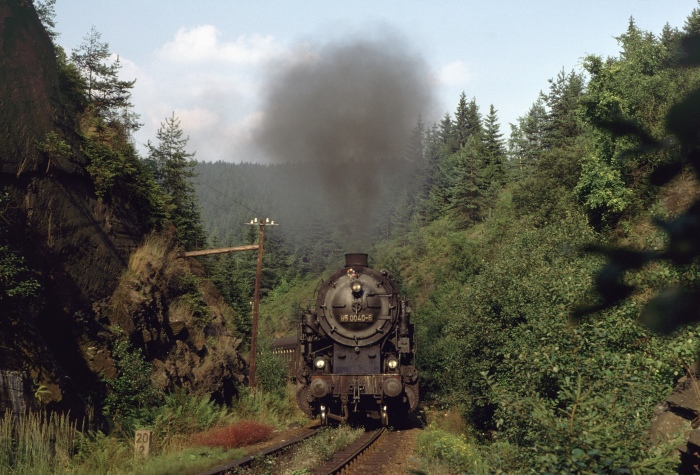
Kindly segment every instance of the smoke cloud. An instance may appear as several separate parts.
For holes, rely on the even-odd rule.
[[[280,163],[293,162],[310,162],[317,173],[316,179],[321,180],[325,193],[324,200],[328,203],[333,221],[329,226],[340,230],[345,239],[346,252],[365,251],[371,243],[367,241],[368,230],[374,223],[382,178],[377,173],[379,161],[401,158],[405,155],[408,138],[420,115],[432,113],[433,99],[429,70],[423,59],[398,37],[385,35],[381,38],[364,39],[358,38],[326,45],[304,61],[286,65],[273,72],[264,94],[263,121],[255,136],[256,144],[270,160]]]

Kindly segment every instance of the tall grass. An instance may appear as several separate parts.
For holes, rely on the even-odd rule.
[[[38,475],[60,473],[69,465],[77,441],[80,435],[76,422],[71,421],[68,414],[62,414],[30,413],[24,416],[15,417],[8,410],[0,420],[0,473],[11,473],[15,475]]]
[[[245,454],[241,449],[232,451],[219,448],[199,447],[165,451],[155,446],[153,455],[147,459],[135,459],[132,441],[96,432],[79,430],[77,422],[71,420],[68,414],[31,413],[18,417],[8,411],[0,420],[0,474],[25,475],[91,475],[100,474],[123,475],[146,474],[150,475],[183,474],[194,474]],[[212,411],[200,408],[198,416]],[[188,427],[194,429],[196,425],[185,422]]]
[[[246,388],[242,388],[238,398],[233,405],[233,410],[236,420],[251,420],[265,424],[269,424],[279,427],[284,427],[294,423],[299,423],[303,424],[308,422],[308,417],[300,410],[296,401],[296,392],[295,388],[292,384],[288,384],[284,395],[273,393],[269,393],[258,390],[253,392]]]

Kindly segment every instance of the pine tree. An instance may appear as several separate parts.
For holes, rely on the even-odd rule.
[[[468,126],[468,114],[466,96],[463,91],[460,96],[457,108],[455,114],[455,132],[456,138],[455,151],[466,145],[466,141],[469,135]]]
[[[156,171],[155,175],[158,182],[167,196],[169,214],[171,219],[177,229],[179,241],[188,249],[203,245],[205,241],[205,237],[203,229],[194,186],[190,180],[195,177],[194,169],[197,161],[193,159],[195,154],[186,152],[186,147],[189,137],[183,138],[183,132],[180,126],[180,122],[173,113],[161,126],[157,133],[159,143],[157,147],[149,142],[147,145],[152,168]]]
[[[506,151],[503,138],[498,121],[497,112],[494,106],[490,104],[489,113],[485,119],[483,136],[484,152],[484,179],[487,189],[490,189],[489,194],[498,189],[505,183],[505,171]]]
[[[700,8],[694,8],[686,20],[684,24],[683,32],[689,35],[700,35]],[[700,0],[698,3],[700,4]]]
[[[108,43],[101,41],[101,35],[93,26],[78,49],[72,51],[71,60],[78,68],[85,82],[88,101],[93,105],[97,114],[108,123],[119,123],[127,132],[137,130],[142,125],[138,123],[138,116],[129,110],[134,106],[131,102],[131,90],[134,86],[136,80],[128,81],[120,80],[118,76],[121,64],[118,56],[113,63],[107,62],[111,55]]]
[[[482,142],[477,134],[470,136],[465,146],[461,147],[459,151],[452,156],[455,161],[453,172],[454,180],[449,192],[451,208],[462,225],[466,226],[478,222],[481,218],[484,205],[484,198],[482,176],[483,165],[482,160],[484,153]]]
[[[527,175],[534,165],[541,154],[543,149],[544,137],[547,119],[547,112],[544,97],[541,93],[539,98],[531,107],[526,116],[517,118],[517,125],[511,125],[511,133],[508,145],[512,163],[515,168],[514,172],[516,176],[520,176]]]
[[[483,131],[482,121],[478,106],[474,97],[468,104],[467,111],[467,121],[466,125],[467,129],[467,139],[473,135],[480,135]]]
[[[445,114],[439,126],[440,130],[440,137],[442,142],[446,149],[451,150],[454,148],[455,138],[455,132],[454,127],[455,127],[449,112]]]
[[[543,148],[552,149],[566,145],[582,133],[581,123],[578,117],[578,111],[584,86],[584,78],[573,71],[567,75],[562,70],[555,79],[549,79],[550,87],[549,94],[544,98],[548,109],[544,126],[542,141]]]
[[[457,151],[461,147],[465,146],[470,136],[474,134],[480,134],[482,130],[481,116],[475,98],[467,103],[465,93],[462,91],[455,114],[454,132],[455,142],[453,151]]]

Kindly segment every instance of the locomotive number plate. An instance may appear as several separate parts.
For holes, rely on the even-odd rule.
[[[374,323],[374,316],[371,314],[344,314],[339,316],[339,323],[353,323],[357,322],[364,323]]]

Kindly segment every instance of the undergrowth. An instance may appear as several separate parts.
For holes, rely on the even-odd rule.
[[[195,435],[192,439],[191,443],[198,446],[219,447],[227,449],[245,446],[268,440],[273,433],[274,427],[272,426],[252,421],[243,421],[223,427],[217,427]]]

